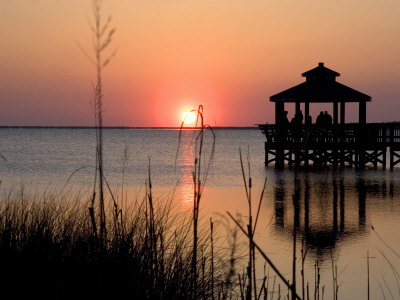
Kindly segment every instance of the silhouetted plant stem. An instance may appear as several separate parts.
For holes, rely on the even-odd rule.
[[[272,286],[272,291],[271,295],[272,293],[272,299],[275,292],[275,286],[276,280],[276,276],[274,276],[273,287]]]
[[[201,160],[203,141],[204,134],[203,129],[203,118],[201,113],[200,118],[200,132],[198,136],[199,144],[198,154],[196,150],[195,157],[194,173],[193,180],[194,190],[193,213],[193,253],[192,260],[193,292],[196,293],[197,289],[197,258],[198,230],[198,226],[199,208],[201,197],[201,181],[200,177],[201,167]],[[197,145],[197,139],[196,141],[196,147]]]
[[[300,186],[297,177],[297,167],[295,170],[295,191],[293,197],[293,208],[294,212],[293,217],[293,247],[292,268],[292,299],[295,299],[296,289],[296,260],[297,262],[296,254],[297,228],[298,230],[299,222],[298,218],[299,212],[300,190]]]
[[[150,157],[149,159],[148,172],[147,187],[146,196],[148,203],[148,217],[146,218],[148,221],[148,233],[147,235],[150,248],[149,255],[149,260],[150,274],[152,279],[154,280],[155,273],[158,268],[157,268],[155,256],[157,255],[157,238],[155,230],[155,222],[153,202],[152,187],[151,177],[150,162]]]
[[[214,224],[212,220],[212,218],[210,218],[210,242],[211,250],[210,248],[211,253],[210,257],[211,267],[211,290],[212,300],[214,300],[214,245],[213,232]]]
[[[261,298],[261,294],[264,292],[265,294],[265,285],[267,278],[265,275],[263,278],[263,281],[261,287],[259,291],[259,293],[256,299],[259,300]]]
[[[266,261],[268,264],[289,289],[291,286],[287,280],[273,263],[261,248],[253,241],[253,243],[254,247],[258,250],[261,255]],[[248,233],[232,215],[227,211],[227,213],[229,216],[240,230],[241,230],[243,234],[245,234],[247,238],[251,238],[248,234]],[[301,299],[297,294],[296,292],[295,294],[295,298],[297,299]]]
[[[252,180],[250,170],[249,156],[248,159],[248,169],[249,175],[247,180],[245,173],[242,156],[241,149],[239,149],[240,162],[241,166],[242,175],[244,183],[248,205],[248,216],[247,233],[249,237],[249,246],[248,248],[249,252],[249,256],[247,270],[248,281],[248,285],[246,289],[246,299],[249,300],[252,298],[253,288],[254,286],[254,292],[255,298],[257,294],[255,282],[255,261],[254,256],[253,233],[252,209],[251,196]]]
[[[305,299],[305,273],[304,268],[305,260],[307,253],[307,249],[306,247],[304,237],[302,241],[301,255],[302,259],[301,260],[302,270],[301,268],[302,286],[302,298]]]
[[[295,299],[296,287],[296,237],[296,228],[294,228],[293,233],[293,249],[292,274],[292,283],[291,287],[292,293],[292,299]]]
[[[317,260],[314,266],[315,272],[315,283],[314,298],[315,300],[319,300],[320,296],[320,269],[319,265],[318,260]]]
[[[242,283],[242,280],[240,274],[238,274],[239,285],[241,298],[243,300],[245,299],[244,287],[244,283]]]
[[[102,72],[104,67],[106,67],[116,52],[115,50],[108,58],[104,59],[103,56],[104,52],[111,42],[115,30],[114,28],[110,29],[111,16],[104,22],[102,22],[102,13],[101,15],[102,0],[92,0],[92,12],[93,22],[89,21],[90,28],[93,35],[93,43],[94,57],[90,55],[79,45],[80,48],[87,58],[92,62],[96,69],[96,79],[94,83],[92,83],[93,91],[93,99],[92,108],[95,119],[96,131],[96,169],[93,194],[91,201],[91,209],[89,213],[92,219],[94,214],[95,216],[95,209],[94,209],[96,198],[98,198],[98,204],[99,234],[98,234],[101,244],[103,244],[106,238],[106,219],[104,199],[104,179],[103,154],[103,134],[102,130],[103,126],[103,95]],[[98,225],[92,220],[92,226],[96,226]],[[94,229],[97,233],[97,227]]]
[[[194,192],[193,201],[193,212],[192,216],[193,226],[193,243],[191,271],[192,280],[191,281],[191,290],[193,299],[197,298],[197,287],[198,273],[197,269],[198,251],[198,228],[200,204],[202,194],[213,158],[215,149],[215,135],[213,130],[209,125],[204,123],[203,106],[199,105],[198,109],[191,111],[197,113],[195,128],[198,132],[195,143],[195,153],[194,168],[192,173],[193,177],[193,188]],[[203,144],[205,136],[205,130],[208,129],[212,134],[212,143],[210,155],[208,158],[208,162],[205,162],[204,171],[202,166],[203,152]],[[180,127],[178,147],[176,157],[177,158],[184,122],[183,120]]]
[[[95,87],[95,114],[97,123],[96,126],[97,148],[97,167],[99,175],[99,187],[98,191],[99,195],[99,206],[100,228],[100,237],[102,243],[105,237],[106,231],[105,225],[104,200],[103,173],[103,135],[102,131],[103,123],[102,110],[103,112],[102,89],[102,66],[101,59],[102,45],[100,29],[101,16],[100,12],[101,8],[101,1],[95,0],[93,2],[93,14],[95,26],[95,42],[94,49],[95,47],[96,67],[97,75]]]
[[[339,292],[338,277],[337,266],[335,266],[335,295],[334,300],[338,300],[338,290]]]

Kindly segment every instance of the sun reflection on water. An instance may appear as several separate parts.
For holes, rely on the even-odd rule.
[[[182,135],[181,146],[182,144],[182,150],[180,154],[181,166],[180,177],[181,187],[182,203],[183,209],[188,210],[193,208],[194,189],[193,184],[193,170],[195,157],[194,148],[194,140],[193,135],[195,134],[194,131],[185,131]]]

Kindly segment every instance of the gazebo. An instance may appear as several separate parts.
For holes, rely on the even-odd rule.
[[[274,95],[270,97],[270,101],[275,103],[275,124],[280,124],[280,117],[284,112],[284,107],[285,103],[295,103],[296,107],[296,113],[300,113],[300,104],[304,103],[304,110],[305,120],[309,115],[309,107],[310,103],[333,103],[333,123],[338,125],[338,107],[340,102],[340,124],[345,124],[345,102],[359,102],[359,124],[366,124],[366,102],[371,101],[371,97],[353,89],[336,81],[336,77],[340,77],[340,74],[324,66],[324,63],[320,62],[317,67],[301,74],[307,80],[300,84]]]
[[[259,127],[266,136],[265,149],[265,165],[275,161],[276,168],[282,168],[286,160],[290,168],[294,163],[297,167],[302,164],[307,168],[311,160],[316,167],[331,165],[335,168],[348,164],[362,170],[367,163],[372,163],[375,169],[380,163],[385,170],[387,147],[390,152],[390,168],[393,169],[395,165],[400,163],[400,123],[366,123],[366,104],[371,101],[371,97],[336,81],[340,74],[328,68],[321,62],[317,67],[303,73],[302,76],[306,78],[304,82],[281,92],[270,97],[270,101],[275,103],[275,124],[260,124]],[[312,124],[310,117],[310,103],[331,103],[333,107],[333,118],[329,116],[329,122]],[[358,123],[345,124],[346,103],[358,103]],[[295,103],[295,113],[294,123],[289,123],[286,116],[285,103]],[[304,103],[304,122],[301,107]]]

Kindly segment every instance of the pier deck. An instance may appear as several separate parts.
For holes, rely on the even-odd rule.
[[[295,164],[307,167],[311,164],[315,167],[322,167],[328,165],[332,165],[335,169],[339,166],[353,166],[358,169],[364,169],[367,164],[372,164],[374,168],[381,166],[385,170],[387,163],[387,154],[389,151],[389,166],[391,170],[400,162],[400,122],[394,123],[343,124],[332,125],[324,128],[318,127],[314,124],[309,126],[291,126],[290,124],[286,126],[271,124],[258,125],[266,137],[265,148],[265,163],[268,167],[269,163],[275,162],[275,168],[282,168],[287,161],[289,167]]]

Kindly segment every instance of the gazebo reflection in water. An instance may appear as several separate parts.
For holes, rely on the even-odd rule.
[[[277,174],[274,185],[274,215],[273,230],[277,235],[289,240],[293,239],[293,232],[297,232],[297,237],[303,240],[306,246],[317,258],[322,259],[336,249],[339,244],[350,242],[367,235],[369,231],[367,207],[372,210],[376,209],[375,204],[367,203],[368,196],[380,199],[393,198],[395,190],[397,195],[399,189],[395,187],[393,179],[384,178],[372,179],[359,176],[355,179],[344,175],[343,172],[334,172],[329,176],[323,178],[304,172],[297,177],[296,182],[289,182],[287,178],[281,177]]]
[[[326,67],[321,62],[317,67],[302,74],[307,80],[302,83],[270,97],[270,101],[275,103],[275,124],[260,124],[259,127],[266,136],[265,149],[265,162],[267,166],[273,162],[278,169],[283,168],[286,161],[290,167],[294,164],[298,166],[302,165],[307,168],[311,162],[314,167],[323,167],[331,164],[334,168],[347,165],[363,170],[367,164],[372,164],[376,169],[380,164],[385,170],[387,162],[387,149],[389,153],[389,164],[391,169],[400,162],[400,123],[366,123],[366,104],[371,101],[371,97],[342,84],[335,80],[340,74]],[[309,109],[311,103],[331,103],[333,107],[333,115],[330,120],[323,122],[312,124]],[[345,124],[346,103],[358,103],[358,123]],[[290,124],[287,119],[285,108],[285,103],[295,103],[295,118]],[[304,118],[301,109],[302,103],[304,107]]]

